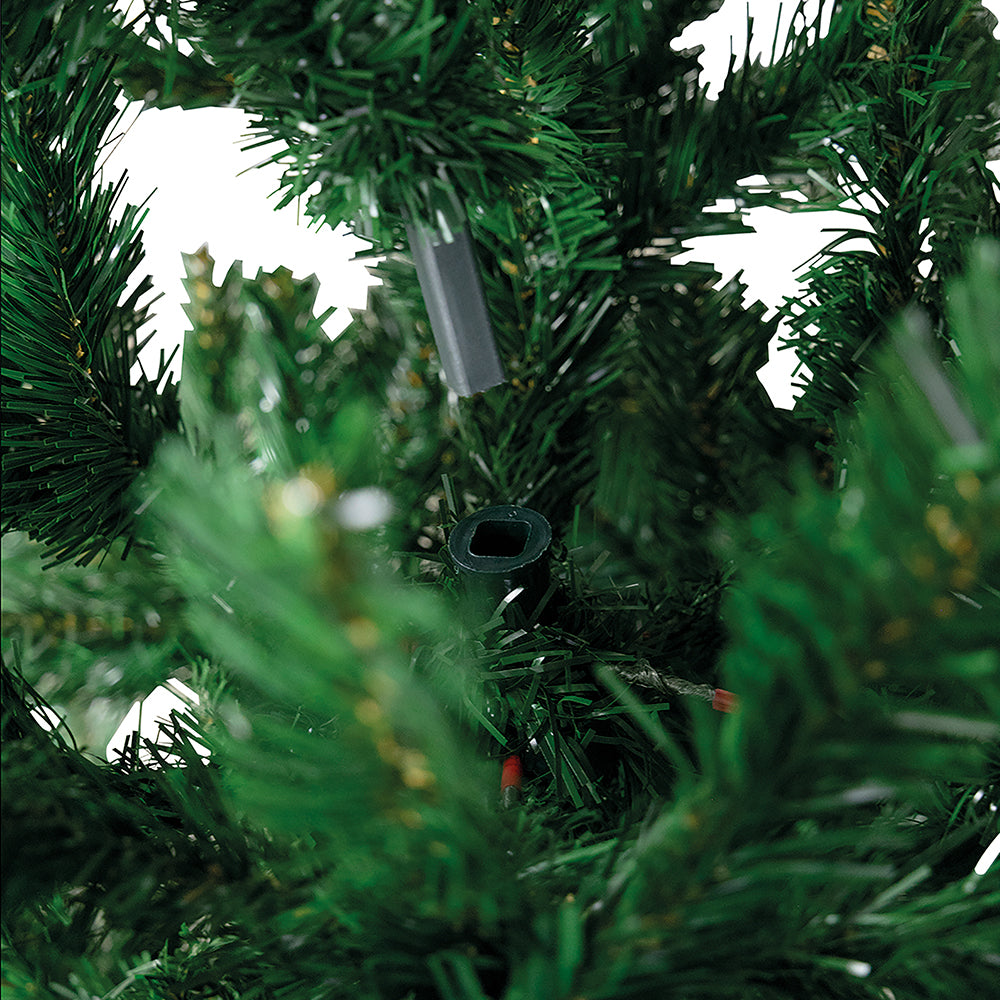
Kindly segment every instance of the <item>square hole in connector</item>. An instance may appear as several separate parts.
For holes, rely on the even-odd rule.
[[[531,530],[530,522],[517,519],[501,520],[484,520],[477,525],[469,544],[469,550],[474,556],[517,557],[524,552]]]

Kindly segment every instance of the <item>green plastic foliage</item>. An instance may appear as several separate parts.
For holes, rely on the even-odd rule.
[[[1000,247],[989,241],[973,248],[967,275],[953,286],[949,325],[964,363],[949,377],[922,341],[922,322],[911,316],[898,332],[895,352],[882,357],[844,456],[845,486],[831,495],[802,475],[794,499],[772,505],[750,519],[739,553],[740,577],[725,608],[731,643],[723,658],[724,685],[739,694],[741,708],[723,721],[694,716],[694,741],[699,750],[701,781],[670,803],[616,868],[606,900],[618,907],[599,931],[612,949],[625,936],[629,942],[613,975],[618,996],[640,996],[645,978],[668,974],[686,996],[713,996],[703,955],[712,954],[711,969],[736,969],[749,996],[815,995],[821,981],[838,996],[879,997],[883,988],[923,996],[960,992],[988,979],[997,931],[998,872],[974,876],[972,868],[996,829],[990,811],[940,813],[941,788],[990,785],[989,750],[1000,738],[1000,445],[995,388],[1000,368],[989,318],[1000,306]]]
[[[608,221],[602,216],[597,197],[578,189],[576,202],[571,199],[572,179],[564,176],[551,196],[498,205],[473,217],[474,230],[484,246],[484,284],[509,382],[476,399],[465,402],[457,412],[462,451],[468,459],[456,471],[469,476],[472,492],[504,502],[530,503],[557,522],[566,517],[575,494],[589,486],[594,467],[588,447],[594,401],[620,374],[619,354],[620,342],[615,326],[625,307],[612,296],[615,278],[622,265]]]
[[[80,55],[78,34],[103,28],[88,29],[87,9],[59,19],[12,3],[4,11],[3,192],[3,530],[23,530],[46,544],[53,562],[91,560],[121,535],[132,536],[132,513],[124,499],[164,430],[179,426],[178,401],[163,358],[155,378],[130,376],[141,345],[138,332],[147,319],[149,282],[146,278],[120,303],[127,281],[142,259],[138,207],[118,207],[123,182],[102,186],[97,161],[108,133],[118,118],[109,60]]]
[[[310,934],[331,918],[331,905],[355,913],[357,941],[392,917],[379,911],[421,912],[428,921],[452,921],[472,907],[486,923],[502,899],[482,889],[511,875],[495,869],[491,810],[484,811],[482,791],[495,777],[476,765],[477,750],[448,707],[460,704],[467,681],[460,664],[432,682],[412,672],[413,647],[449,636],[443,608],[429,593],[391,581],[385,569],[384,522],[392,520],[388,495],[373,490],[393,454],[359,383],[327,384],[339,370],[336,351],[312,313],[316,284],[281,271],[244,280],[236,264],[217,287],[211,282],[212,259],[203,251],[187,257],[190,330],[185,347],[184,408],[196,450],[178,439],[162,447],[143,505],[146,522],[166,556],[172,579],[187,600],[187,620],[195,640],[230,677],[235,700],[223,700],[218,715],[225,725],[205,734],[226,771],[232,817],[269,831],[285,845],[282,872],[315,871],[315,903],[288,924],[287,933]],[[375,513],[368,532],[345,514],[345,505],[366,498]],[[423,959],[414,954],[408,977],[429,976]],[[350,351],[360,347],[357,336],[347,338]],[[401,866],[410,872],[402,887]]]
[[[419,916],[435,950],[454,923],[468,922],[472,936],[487,931],[512,876],[496,846],[493,814],[481,795],[494,776],[476,764],[475,747],[446,709],[461,696],[461,668],[456,664],[451,677],[430,684],[411,671],[411,648],[445,632],[443,610],[428,594],[390,582],[362,537],[339,519],[336,481],[351,482],[350,459],[373,446],[369,423],[347,409],[331,424],[331,474],[324,479],[315,468],[286,479],[275,468],[254,476],[242,456],[241,432],[220,417],[213,435],[217,460],[207,464],[180,441],[165,445],[158,457],[148,513],[168,557],[172,576],[187,597],[187,619],[194,636],[231,677],[235,699],[223,699],[218,715],[223,725],[205,733],[223,770],[230,821],[268,832],[275,849],[269,865],[279,880],[310,877],[310,902],[284,917],[284,934],[315,939],[340,924],[341,949],[366,948],[365,941],[383,941],[366,954],[370,975],[414,983],[430,975],[422,949],[387,950],[385,936],[400,932],[404,915]],[[337,969],[336,955],[323,958],[325,969]],[[331,491],[318,502],[323,485]],[[319,960],[309,949],[304,960]]]
[[[338,488],[384,483],[395,492],[396,514],[406,518],[406,499],[416,499],[421,484],[399,483],[400,470],[425,459],[426,449],[443,447],[428,435],[437,431],[436,406],[439,394],[425,388],[427,363],[416,356],[420,342],[414,332],[391,320],[380,289],[374,291],[369,312],[357,312],[355,322],[333,342],[322,328],[331,311],[315,316],[316,276],[296,280],[286,268],[245,279],[240,262],[235,262],[217,286],[213,281],[214,261],[205,248],[184,257],[189,301],[184,307],[192,324],[185,338],[181,400],[185,426],[194,445],[210,452],[218,414],[238,417],[246,457],[286,477],[306,467],[322,478],[329,475],[335,421],[347,411],[368,428],[374,447],[360,440],[350,457],[339,451]],[[377,312],[384,321],[376,339],[369,327]]]
[[[115,48],[118,57],[114,65],[114,74],[127,96],[134,100],[142,100],[145,106],[159,108],[181,107],[188,109],[210,106],[233,106],[232,77],[224,76],[199,52],[182,53],[162,35],[156,22],[150,22],[145,30],[157,40],[158,46],[145,44],[138,35],[129,33],[122,36]]]
[[[44,546],[30,542],[24,533],[5,534],[0,551],[0,578],[2,582],[2,654],[11,663],[17,649],[26,681],[43,688],[47,699],[66,722],[60,731],[71,732],[80,748],[101,754],[134,700],[145,696],[175,668],[188,662],[178,649],[180,601],[142,549],[133,548],[127,561],[117,557],[126,542],[119,541],[99,566],[61,566],[57,572],[44,569]]]
[[[498,347],[511,380],[476,398],[449,404],[430,337],[423,303],[412,263],[394,254],[371,269],[385,284],[371,295],[370,306],[338,340],[360,363],[341,370],[388,415],[395,474],[391,488],[404,490],[422,505],[431,492],[439,492],[441,472],[454,476],[473,505],[489,501],[530,503],[556,521],[568,517],[575,494],[590,489],[595,472],[592,416],[596,399],[620,376],[621,341],[615,327],[625,308],[613,298],[614,281],[623,261],[616,252],[613,228],[600,207],[600,199],[567,176],[554,179],[548,197],[521,196],[478,208],[470,217]]]
[[[810,289],[803,301],[787,304],[794,347],[814,375],[796,408],[803,414],[830,423],[857,398],[860,381],[869,370],[868,353],[887,339],[890,319],[909,302],[917,303],[927,314],[943,355],[951,350],[944,333],[943,282],[959,270],[971,243],[978,235],[998,233],[997,180],[985,163],[995,156],[1000,92],[1000,44],[994,36],[996,20],[981,4],[960,0],[937,3],[867,3],[848,41],[847,61],[828,90],[828,106],[819,121],[798,133],[804,154],[813,159],[812,175],[847,202],[859,225],[843,227],[804,277]],[[858,239],[863,246],[843,246]]]
[[[215,770],[207,766],[182,737],[172,747],[185,766],[155,769],[107,766],[79,750],[59,732],[45,732],[32,710],[41,701],[24,681],[16,661],[3,663],[3,782],[4,786],[3,933],[5,988],[20,981],[32,986],[23,995],[48,991],[49,983],[104,982],[98,993],[109,991],[108,970],[125,957],[160,949],[185,921],[206,923],[208,913],[224,924],[240,909],[240,901],[212,891],[216,885],[233,886],[249,876],[245,838],[240,828],[225,825]]]
[[[739,208],[760,203],[790,209],[794,203],[781,200],[784,190],[801,190],[809,179],[798,137],[815,120],[830,81],[843,62],[851,11],[834,12],[825,0],[807,11],[798,9],[783,39],[775,33],[764,65],[735,52],[718,97],[710,101],[700,77],[699,48],[678,51],[675,41],[686,23],[712,14],[718,7],[716,0],[688,2],[665,0],[649,3],[595,3],[596,11],[612,15],[594,31],[601,63],[611,66],[608,98],[603,110],[622,139],[623,156],[615,161],[616,193],[626,244],[636,252],[636,259],[630,262],[639,286],[628,289],[635,295],[654,294],[669,281],[658,280],[663,258],[679,253],[685,236],[747,232]],[[736,197],[737,211],[704,213],[701,209],[719,199]],[[739,182],[762,173],[769,181],[763,188]],[[756,42],[751,18],[747,30]]]
[[[783,469],[798,434],[752,381],[773,326],[703,266],[671,263],[687,236],[740,229],[739,215],[700,211],[758,169],[772,180],[763,202],[795,187],[815,195],[851,157],[894,170],[885,143],[963,120],[897,188],[939,222],[955,189],[954,241],[931,247],[946,262],[987,215],[977,199],[982,92],[952,87],[994,58],[973,21],[934,34],[933,4],[841,5],[828,37],[814,46],[812,27],[775,48],[775,66],[734,69],[718,102],[707,102],[692,55],[668,50],[679,26],[717,6],[713,0],[607,3],[331,3],[163,3],[158,55],[125,45],[113,70],[138,95],[148,57],[162,101],[229,96],[259,116],[261,138],[286,143],[286,196],[312,191],[311,214],[332,223],[354,215],[362,231],[390,246],[406,211],[433,219],[438,196],[456,187],[466,199],[508,384],[453,406],[440,386],[412,265],[393,254],[376,269],[386,282],[334,343],[313,314],[316,284],[281,270],[247,279],[238,265],[215,281],[207,249],[186,257],[190,300],[182,399],[187,440],[168,440],[132,500],[184,613],[184,645],[221,676],[195,723],[213,759],[158,773],[77,768],[32,730],[27,695],[4,690],[5,783],[14,780],[15,879],[5,876],[4,942],[17,948],[4,973],[12,987],[111,997],[558,998],[739,997],[743,1000],[988,996],[996,974],[1000,875],[970,876],[995,826],[1000,540],[996,315],[1000,312],[997,247],[984,243],[928,320],[909,314],[895,354],[882,358],[825,486]],[[531,503],[554,522],[553,592],[540,621],[493,620],[464,630],[435,590],[390,578],[392,566],[452,586],[434,553],[449,519],[491,501]],[[626,687],[612,670],[643,660],[734,691],[742,707],[729,717]],[[504,813],[496,807],[498,756],[523,754],[524,806]],[[845,294],[817,317],[825,331],[850,329],[860,300]],[[877,221],[905,249],[914,218],[906,210]],[[962,354],[942,368],[937,338],[954,338]],[[731,565],[735,573],[722,628],[716,608]],[[359,499],[372,528],[360,529],[347,512]],[[175,49],[182,35],[197,45],[189,63]],[[873,270],[872,303],[890,286]],[[859,112],[872,79],[880,102]]]
[[[494,18],[491,3],[460,4],[449,0],[409,0],[392,4],[327,2],[289,4],[263,0],[247,5],[214,0],[180,11],[177,30],[222,71],[232,74],[234,101],[259,118],[254,125],[265,137],[255,146],[282,143],[273,160],[285,165],[283,205],[318,183],[321,190],[309,194],[307,214],[334,226],[349,218],[360,235],[390,246],[404,214],[433,223],[455,189],[471,200],[491,199],[509,186],[531,185],[555,167],[583,176],[592,150],[564,119],[569,106],[579,115],[598,95],[585,59],[586,41],[582,4],[517,4]],[[162,14],[174,8],[162,3]]]
[[[332,310],[319,317],[312,315],[318,286],[314,276],[297,281],[286,268],[251,280],[243,279],[241,262],[235,262],[218,287],[212,283],[214,261],[205,248],[184,258],[189,301],[184,307],[193,326],[185,336],[181,399],[186,429],[200,446],[208,445],[217,414],[241,415],[248,452],[289,473],[311,462],[319,461],[338,399],[324,371],[333,349],[321,326]]]
[[[761,692],[762,702],[742,715],[740,744],[733,744],[733,764],[787,785],[776,757],[758,756],[756,730],[782,718],[778,695],[786,684],[805,728],[828,726],[851,705],[865,706],[864,692],[874,684],[885,692],[880,712],[902,711],[909,691],[933,687],[935,712],[980,712],[984,724],[957,727],[954,736],[988,733],[1000,710],[996,656],[986,652],[997,648],[998,511],[997,356],[988,314],[1000,304],[1000,272],[996,242],[982,242],[974,249],[968,274],[954,286],[950,329],[963,357],[953,381],[936,362],[919,317],[912,315],[897,336],[897,351],[881,364],[882,381],[873,385],[845,456],[844,488],[832,497],[807,488],[785,517],[763,514],[753,520],[753,538],[767,555],[746,566],[746,583],[734,593],[733,627],[743,640],[727,661],[735,688]],[[964,780],[958,761],[946,750],[949,722],[945,714],[896,718],[885,714],[886,737],[900,744],[900,754],[880,777],[875,763],[861,764],[868,779],[904,781],[911,766],[923,777],[940,768],[939,779]],[[834,591],[839,598],[820,616],[817,598]],[[962,417],[959,430],[975,437],[971,442],[956,435],[955,413]]]
[[[437,222],[444,192],[456,188],[467,199],[501,358],[511,381],[443,419],[441,461],[475,502],[532,502],[556,522],[593,498],[597,473],[593,442],[609,439],[608,420],[597,401],[629,370],[623,397],[648,378],[648,363],[623,315],[649,310],[641,325],[656,332],[656,355],[672,359],[685,355],[680,330],[662,316],[661,301],[706,278],[704,268],[677,268],[670,261],[688,235],[745,230],[737,214],[704,216],[702,206],[733,191],[739,177],[795,150],[794,134],[823,90],[820,81],[840,50],[842,30],[810,51],[819,20],[774,46],[774,70],[754,66],[732,76],[718,105],[706,101],[692,57],[672,54],[668,43],[686,22],[710,13],[714,4],[629,4],[605,24],[576,3],[491,5],[375,4],[234,5],[204,2],[176,14],[178,32],[234,75],[237,103],[260,116],[259,130],[284,148],[275,157],[287,165],[285,202],[309,189],[310,214],[331,224],[351,219],[356,231],[392,246],[402,210]],[[679,403],[678,442],[695,437],[682,428],[703,418],[694,409],[727,395],[709,377],[693,379]],[[414,281],[400,261],[379,267],[396,305],[418,315],[423,311]],[[744,337],[758,342],[771,328],[748,320],[734,300],[738,315],[724,339],[738,359]],[[491,146],[480,106],[488,107],[496,127],[522,129],[520,141],[501,151]],[[732,119],[738,108],[746,119],[739,124],[745,159],[733,162]],[[643,523],[662,521],[677,504],[656,505]],[[424,432],[410,454],[422,461],[433,448]],[[646,431],[663,418],[663,407],[647,407]],[[761,412],[761,440],[770,437],[774,422]],[[434,72],[421,69],[426,45]],[[387,327],[408,321],[382,315]],[[676,464],[678,481],[691,470]]]
[[[595,506],[621,539],[643,538],[641,557],[649,567],[670,568],[676,579],[696,579],[711,573],[718,560],[711,543],[721,517],[750,513],[787,482],[787,456],[796,443],[804,444],[810,428],[787,411],[774,409],[755,373],[766,364],[768,343],[775,333],[776,320],[764,321],[760,302],[747,309],[742,303],[745,286],[737,279],[721,285],[716,274],[687,267],[686,286],[669,285],[627,320],[632,331],[618,355],[625,374],[594,406],[597,411],[595,451],[600,459]],[[649,457],[637,463],[636,454]]]

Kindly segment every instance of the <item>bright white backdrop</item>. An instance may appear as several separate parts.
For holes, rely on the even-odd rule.
[[[321,282],[317,308],[336,307],[326,330],[333,337],[350,321],[349,307],[363,307],[372,278],[352,255],[368,246],[345,230],[309,229],[293,204],[276,213],[273,208],[280,170],[276,167],[254,168],[266,151],[241,152],[247,117],[240,109],[150,110],[138,114],[134,105],[125,121],[126,131],[106,160],[107,177],[129,171],[128,200],[136,204],[152,193],[143,227],[146,258],[141,274],[150,273],[163,298],[154,306],[156,335],[143,356],[148,371],[156,364],[161,348],[168,353],[181,342],[188,321],[180,305],[185,300],[180,252],[192,253],[206,243],[216,262],[215,280],[219,280],[234,260],[242,260],[245,275],[286,266],[299,278],[315,273]],[[831,238],[822,230],[844,224],[841,212],[791,214],[763,207],[750,212],[747,220],[756,233],[692,241],[692,251],[682,259],[710,260],[727,279],[742,270],[750,301],[758,299],[773,309],[801,290],[795,273]],[[718,13],[689,27],[676,44],[678,48],[704,44],[702,60],[712,95],[724,78],[731,50],[740,55],[745,49],[747,13],[754,18],[753,56],[769,52],[779,18],[782,35],[797,4],[775,0],[727,0]],[[772,360],[762,378],[777,405],[791,405],[789,384],[795,361],[792,351],[777,352],[777,339],[772,345]],[[997,12],[1000,0],[988,0],[987,6]]]

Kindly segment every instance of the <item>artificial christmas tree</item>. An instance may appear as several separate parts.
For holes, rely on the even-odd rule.
[[[1000,875],[988,851],[996,836],[1000,694],[1000,254],[994,156],[1000,46],[979,3],[902,1],[825,3],[761,64],[735,65],[715,102],[699,84],[698,54],[669,47],[686,24],[719,8],[717,2],[210,2],[154,4],[131,26],[103,3],[7,4],[3,11],[4,371],[3,945],[5,990],[19,996],[406,998],[927,998],[989,995],[1000,963]],[[111,219],[121,184],[101,187],[98,166],[119,88],[154,105],[233,103],[255,115],[259,144],[278,143],[287,200],[309,193],[307,214],[369,238],[383,284],[335,342],[313,314],[316,282],[286,272],[215,275],[207,248],[186,256],[189,323],[179,392],[166,368],[129,382],[149,304],[121,292],[140,259],[137,209]],[[848,197],[869,222],[864,252],[834,242],[812,267],[807,297],[784,307],[813,376],[794,414],[774,411],[755,378],[776,325],[708,266],[673,263],[689,237],[742,230],[741,207],[830,205]],[[465,399],[443,381],[430,325],[463,299],[421,288],[412,233],[460,234],[466,225],[505,382]],[[127,702],[167,676],[183,677],[201,700],[154,742],[99,761],[85,732],[95,703]],[[537,588],[478,605],[465,599],[469,558],[518,561],[544,523]],[[68,713],[66,727],[41,724],[46,697]],[[729,215],[704,210],[723,197],[738,199]]]

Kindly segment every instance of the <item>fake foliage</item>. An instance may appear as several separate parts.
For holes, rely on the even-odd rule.
[[[700,83],[699,53],[670,46],[687,24],[719,9],[718,0],[311,2],[160,2],[129,24],[107,3],[3,6],[3,981],[4,997],[445,1000],[602,998],[930,1000],[992,994],[1000,965],[1000,864],[975,868],[997,834],[1000,773],[1000,250],[996,177],[999,47],[993,20],[977,2],[824,2],[760,63],[734,65],[717,100]],[[188,321],[181,380],[136,369],[151,282],[122,293],[141,260],[140,213],[100,177],[119,93],[155,108],[233,105],[250,113],[254,139],[286,167],[281,190],[319,224],[348,223],[371,242],[380,284],[336,341],[324,335],[314,278],[215,269],[208,247],[185,254]],[[705,264],[673,263],[690,237],[747,231],[743,207],[828,208],[847,200],[862,220],[809,263],[807,294],[782,308],[812,378],[794,412],[774,410],[756,379],[778,322]],[[439,227],[457,200],[466,209],[506,383],[464,400],[443,385],[406,237],[407,221]],[[540,607],[471,615],[444,543],[457,519],[494,503],[533,507],[553,526],[549,589]],[[103,760],[103,745],[130,703],[170,676],[183,678],[200,702],[163,723],[162,738]],[[524,765],[520,803],[500,807],[501,763],[516,754]],[[737,710],[722,715],[683,691],[733,691]]]

